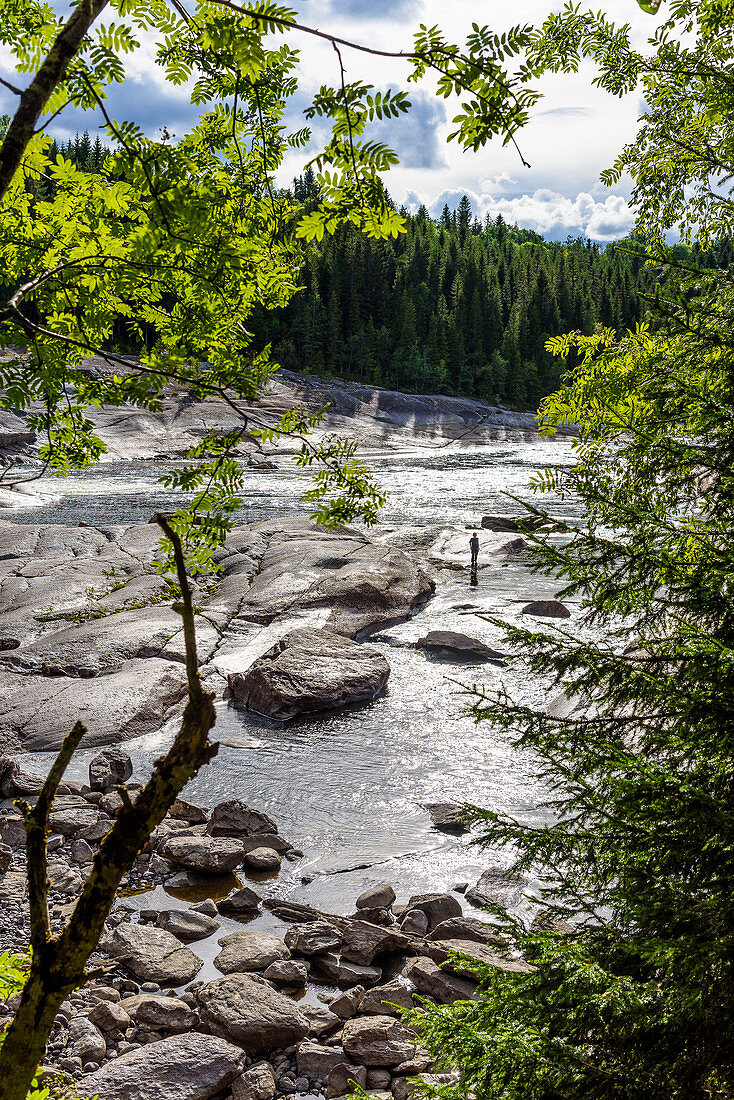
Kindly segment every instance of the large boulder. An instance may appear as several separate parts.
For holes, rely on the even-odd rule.
[[[344,1051],[356,1063],[371,1066],[393,1066],[406,1061],[412,1057],[416,1049],[416,1034],[393,1017],[379,1015],[353,1018],[345,1023],[342,1036]]]
[[[271,934],[255,931],[242,930],[234,932],[223,937],[218,941],[222,949],[214,960],[214,964],[223,974],[264,970],[275,962],[290,959],[290,951],[283,941]]]
[[[293,1001],[275,990],[264,980],[251,975],[233,974],[208,983],[198,990],[196,996],[202,1022],[214,1034],[228,1038],[244,1048],[249,1055],[258,1055],[284,1048],[303,1039],[309,1033],[309,1022]]]
[[[122,1055],[75,1084],[75,1094],[81,1098],[99,1097],[103,1100],[206,1100],[220,1092],[242,1073],[245,1065],[245,1052],[220,1038],[193,1032],[151,1043]]]
[[[233,871],[243,863],[244,851],[242,844],[233,838],[205,836],[173,836],[165,842],[162,852],[165,858],[182,868],[202,874],[223,874]]]
[[[300,629],[289,633],[256,661],[245,674],[235,673],[229,677],[229,685],[235,697],[251,710],[278,720],[287,720],[299,714],[334,710],[346,705],[371,700],[385,687],[391,669],[384,656],[373,647],[358,644],[331,631]]]
[[[491,662],[504,665],[503,655],[487,646],[479,640],[462,633],[448,630],[435,630],[429,632],[417,641],[416,646],[431,652],[438,656],[467,663],[480,663]]]
[[[145,981],[151,981],[166,985],[180,986],[192,981],[203,964],[201,959],[169,932],[149,925],[121,923],[102,942],[101,947],[112,957],[118,960],[136,976]]]

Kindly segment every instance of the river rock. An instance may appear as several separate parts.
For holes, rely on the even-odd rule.
[[[105,1057],[107,1052],[105,1039],[101,1031],[88,1017],[80,1016],[72,1020],[69,1026],[69,1046],[72,1054],[81,1058],[83,1064],[90,1062],[100,1063]]]
[[[448,630],[435,630],[429,632],[416,642],[416,646],[434,653],[440,656],[464,662],[478,663],[491,662],[504,665],[503,655],[487,646],[479,640],[462,633]]]
[[[95,1006],[89,1014],[89,1021],[104,1032],[115,1030],[123,1031],[131,1025],[131,1017],[120,1003],[101,1000]]]
[[[89,766],[89,784],[92,790],[106,792],[112,788],[125,783],[131,778],[133,770],[132,762],[128,753],[118,747],[105,748],[101,753],[94,757]]]
[[[102,949],[119,961],[135,975],[145,981],[154,981],[164,985],[180,986],[192,981],[202,966],[202,960],[167,931],[149,925],[121,923],[102,942]]]
[[[368,909],[372,908],[381,909],[388,908],[396,899],[396,895],[392,886],[388,884],[383,884],[370,887],[358,896],[356,903],[357,909]]]
[[[358,964],[329,952],[313,956],[313,964],[312,977],[319,978],[334,984],[341,988],[347,989],[356,985],[370,986],[378,983],[382,975],[382,971],[376,967]]]
[[[408,1028],[392,1017],[384,1015],[353,1018],[345,1023],[342,1035],[343,1048],[353,1061],[368,1066],[391,1066],[396,1065],[412,1057],[416,1048],[415,1032]]]
[[[272,963],[290,958],[290,951],[283,941],[277,937],[263,932],[243,930],[234,932],[223,937],[218,941],[222,949],[214,960],[214,964],[223,974],[263,970]]]
[[[523,960],[509,957],[505,954],[499,952],[484,944],[463,940],[441,940],[433,943],[428,952],[431,959],[441,964],[444,971],[466,975],[467,970],[457,968],[450,960],[450,953],[456,952],[476,961],[483,966],[490,966],[508,973],[526,974],[531,972],[532,968]]]
[[[428,929],[428,918],[423,910],[417,909],[409,909],[404,915],[400,923],[401,930],[410,935],[416,935],[421,936],[425,935]]]
[[[351,704],[373,699],[384,687],[391,671],[385,657],[373,647],[358,644],[331,631],[299,629],[285,636],[252,665],[246,674],[234,674],[229,677],[229,685],[236,698],[251,710],[278,720],[287,720],[299,714],[333,710]]]
[[[304,988],[307,983],[309,969],[306,963],[292,959],[284,959],[275,961],[267,966],[264,972],[264,978],[278,987],[290,989]]]
[[[120,1006],[130,1017],[159,1031],[177,1033],[191,1030],[198,1022],[197,1014],[183,1001],[176,997],[145,993],[125,998]]]
[[[223,802],[216,805],[213,810],[207,826],[207,833],[214,836],[231,836],[235,837],[268,835],[278,833],[278,828],[276,824],[267,814],[251,807],[243,801],[235,798]],[[261,840],[263,846],[268,842]]]
[[[522,900],[526,883],[522,877],[502,868],[489,868],[483,873],[475,886],[466,892],[466,900],[478,907],[497,907],[508,909],[517,906]]]
[[[295,954],[307,956],[311,956],[338,949],[342,942],[342,934],[336,927],[323,920],[317,920],[300,924],[288,929],[284,937],[286,946]]]
[[[166,841],[162,850],[163,856],[180,867],[201,874],[222,874],[230,872],[242,864],[244,857],[243,845],[233,838],[206,836],[173,836]]]
[[[97,824],[102,820],[109,828],[112,823],[110,819],[102,816],[98,810],[85,802],[83,805],[64,807],[54,810],[49,816],[49,826],[52,832],[68,838],[75,838],[80,836],[86,829]]]
[[[276,991],[265,980],[244,974],[232,974],[204,985],[196,994],[202,1021],[214,1034],[226,1036],[246,1049],[250,1056],[284,1048],[304,1038],[309,1032],[309,1023],[293,1001]]]
[[[180,798],[177,798],[172,805],[168,812],[171,818],[184,821],[192,825],[203,824],[208,823],[209,815],[205,809]]]
[[[245,865],[255,871],[278,871],[281,866],[281,860],[279,855],[274,849],[265,847],[258,847],[245,854],[244,861]]]
[[[426,1088],[430,1089],[442,1085],[457,1085],[460,1080],[460,1076],[458,1072],[438,1074],[422,1073],[416,1076],[404,1077],[396,1077],[393,1083],[392,1092],[392,1100],[408,1100],[413,1097],[417,1099],[425,1094]]]
[[[407,949],[409,945],[409,938],[399,931],[370,923],[362,920],[347,920],[342,927],[342,941],[341,952],[342,958],[351,962],[369,966],[377,956],[394,951]]]
[[[122,1055],[75,1084],[75,1092],[81,1098],[99,1097],[105,1100],[206,1100],[220,1092],[242,1073],[245,1063],[245,1053],[219,1037],[192,1032],[151,1043]]]
[[[534,616],[542,617],[565,618],[570,618],[571,613],[565,605],[559,601],[555,600],[541,600],[537,601],[532,601],[523,607],[521,613]]]
[[[262,899],[254,890],[247,886],[233,891],[225,898],[216,903],[217,911],[224,915],[236,916],[244,914],[251,914],[258,909]]]
[[[358,1007],[358,1013],[365,1015],[382,1015],[399,1017],[399,1008],[414,1008],[411,992],[406,983],[398,977],[389,982],[375,987],[366,992]]]
[[[232,1100],[272,1100],[276,1093],[276,1082],[271,1066],[266,1062],[260,1062],[250,1068],[232,1083]]]
[[[344,1052],[342,1048],[337,1046],[325,1046],[310,1040],[304,1040],[298,1047],[296,1054],[296,1062],[298,1073],[311,1079],[324,1078],[335,1066],[344,1062]]]
[[[473,1000],[476,995],[476,983],[445,971],[430,958],[417,958],[409,961],[404,973],[415,986],[418,992],[429,996],[441,1004],[451,1004],[459,1000]]]
[[[343,1096],[352,1092],[355,1084],[363,1088],[367,1086],[367,1066],[351,1064],[343,1060],[331,1069],[326,1079],[326,1098],[335,1098]]]
[[[184,943],[194,942],[208,937],[220,928],[220,923],[209,915],[188,910],[164,910],[159,913],[155,922],[157,926],[169,932]]]
[[[13,857],[13,849],[7,844],[0,842],[0,874],[4,874],[8,870],[11,865]]]
[[[302,1014],[307,1019],[309,1026],[309,1035],[313,1037],[320,1037],[331,1034],[342,1026],[342,1020],[323,1005],[318,1005],[306,1003],[301,1003],[299,1007]]]
[[[510,532],[514,533],[537,530],[548,523],[543,518],[530,514],[517,518],[492,515],[482,517],[481,524],[482,528],[495,532]]]
[[[429,930],[435,928],[439,923],[452,917],[459,917],[462,913],[462,907],[458,900],[450,894],[435,893],[435,894],[416,895],[410,898],[406,908],[410,910],[415,909],[421,910],[427,917]]]
[[[25,848],[26,840],[26,830],[23,816],[17,810],[14,809],[0,813],[0,840],[12,848]]]
[[[436,926],[428,936],[428,940],[465,940],[489,945],[502,946],[506,941],[496,927],[472,917],[463,915],[458,917],[451,918]]]
[[[451,802],[438,802],[434,803],[425,803],[424,807],[430,814],[434,829],[453,835],[462,835],[469,831],[468,826],[460,820],[461,807]]]

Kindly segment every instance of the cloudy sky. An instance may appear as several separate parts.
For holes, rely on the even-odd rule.
[[[447,141],[453,104],[436,97],[430,84],[406,84],[408,69],[404,63],[344,50],[348,80],[363,79],[378,86],[408,89],[413,106],[410,115],[379,127],[374,134],[397,149],[402,162],[385,180],[394,200],[414,208],[422,202],[437,216],[446,202],[453,207],[466,192],[479,216],[502,213],[508,220],[533,229],[555,240],[582,233],[602,242],[618,238],[631,228],[635,217],[628,204],[629,187],[625,180],[609,191],[599,183],[599,172],[609,165],[622,145],[634,136],[641,107],[638,95],[616,100],[592,86],[593,71],[587,66],[576,76],[550,77],[539,84],[545,96],[534,110],[532,121],[518,139],[530,168],[524,167],[515,149],[492,144],[478,153],[466,153]],[[295,5],[304,23],[380,49],[410,49],[412,33],[420,23],[440,25],[448,37],[460,43],[475,21],[500,32],[516,22],[538,23],[553,5],[552,0],[522,0],[491,4],[471,0],[341,0],[299,0]],[[152,134],[163,123],[173,132],[183,132],[191,117],[186,90],[165,85],[145,48],[132,57],[127,83],[109,96],[113,115],[137,120]],[[338,60],[330,45],[300,34],[292,39],[301,51],[300,89],[289,118],[296,128],[305,124],[301,112],[321,83],[338,83]],[[635,0],[605,0],[604,11],[617,23],[630,22],[636,42],[641,46],[659,21],[643,13]],[[77,128],[94,129],[95,121],[76,114],[61,118],[55,128],[59,136],[72,135]],[[303,169],[304,155],[289,157],[281,176],[285,184]],[[0,89],[0,111],[11,109],[11,97]],[[0,71],[8,73],[0,53]]]

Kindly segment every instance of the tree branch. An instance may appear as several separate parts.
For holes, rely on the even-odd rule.
[[[78,52],[90,26],[107,5],[108,0],[81,0],[71,17],[61,30],[31,83],[20,95],[20,103],[0,148],[0,200],[3,198],[21,162],[27,147],[34,134],[37,122],[50,97],[64,78],[70,64]]]
[[[50,938],[50,927],[47,901],[48,897],[46,836],[50,811],[61,780],[71,759],[87,729],[79,720],[65,739],[33,809],[25,802],[17,802],[25,818],[30,913],[31,945],[36,954],[45,954]]]

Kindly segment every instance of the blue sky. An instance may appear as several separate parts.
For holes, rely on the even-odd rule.
[[[631,229],[635,216],[629,205],[629,182],[623,180],[610,191],[600,185],[599,174],[625,142],[634,137],[641,106],[638,95],[617,100],[594,88],[590,66],[574,76],[550,77],[540,83],[544,96],[518,140],[530,168],[525,167],[514,149],[493,144],[478,153],[466,153],[446,141],[454,104],[437,98],[431,85],[406,84],[408,67],[398,61],[378,59],[346,49],[343,53],[348,79],[364,79],[382,87],[407,88],[413,105],[410,116],[379,125],[373,134],[396,148],[402,161],[385,180],[394,199],[415,209],[422,202],[437,216],[445,203],[455,206],[463,194],[468,194],[478,215],[502,213],[507,219],[556,239],[583,233],[601,241],[614,240]],[[500,32],[515,22],[539,22],[551,6],[547,0],[519,0],[514,4],[491,4],[471,0],[369,0],[299,0],[295,3],[303,22],[371,46],[391,50],[410,48],[412,33],[419,23],[440,25],[448,36],[460,41],[476,21]],[[129,61],[129,77],[122,88],[112,89],[109,103],[115,118],[132,118],[152,133],[163,123],[172,133],[182,133],[192,116],[185,89],[164,84],[145,44]],[[338,82],[338,61],[331,46],[303,34],[293,40],[301,51],[300,89],[290,113],[294,128],[305,124],[301,112],[318,85]],[[615,22],[630,22],[636,42],[641,46],[659,21],[644,14],[634,0],[606,0],[604,10]],[[95,124],[76,113],[62,117],[55,129],[61,137]],[[304,154],[290,155],[280,176],[284,184],[303,169]],[[0,111],[12,108],[12,96],[0,89]],[[10,76],[5,54],[0,53],[0,72]]]

